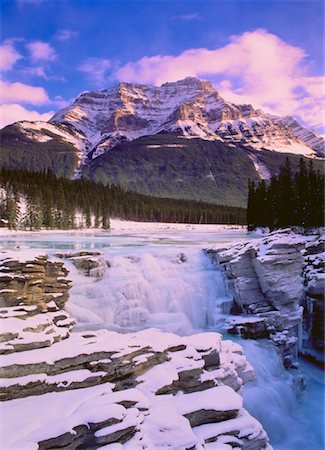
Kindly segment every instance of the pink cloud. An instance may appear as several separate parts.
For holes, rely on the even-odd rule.
[[[169,81],[175,81],[190,76],[209,79],[213,81],[216,87],[225,98],[237,103],[251,103],[256,107],[260,107],[276,114],[283,115],[291,114],[299,116],[311,126],[319,126],[322,120],[319,107],[314,104],[321,97],[323,80],[308,74],[306,59],[307,55],[303,49],[288,44],[275,35],[261,29],[231,37],[229,43],[223,47],[211,50],[206,48],[192,49],[187,50],[176,56],[168,55],[158,55],[150,57],[144,57],[137,61],[128,63],[114,72],[114,78],[123,81],[159,84]]]
[[[27,109],[21,105],[17,104],[2,104],[0,107],[0,128],[18,121],[24,120],[29,121],[47,121],[53,116],[54,112],[52,111],[47,112],[43,113],[40,113],[34,110]]]
[[[28,44],[27,43],[27,47],[30,53],[32,61],[50,61],[54,60],[58,57],[57,56],[54,49],[53,49],[49,43],[41,41],[35,41]]]
[[[0,98],[2,103],[16,103],[18,102],[36,105],[41,105],[46,104],[50,102],[49,98],[44,88],[40,87],[36,87],[28,85],[18,82],[12,83],[8,83],[4,81],[0,81]]]
[[[85,73],[95,84],[100,86],[105,84],[107,77],[107,71],[111,68],[112,64],[110,60],[106,59],[98,58],[87,58],[79,67],[80,71]]]
[[[0,46],[0,70],[2,71],[6,71],[11,69],[18,60],[22,58],[22,57],[16,50],[13,45],[11,41],[5,41],[3,45]]]

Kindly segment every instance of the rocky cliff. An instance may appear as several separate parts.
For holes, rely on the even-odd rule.
[[[114,448],[134,450],[168,447],[174,449],[222,449],[233,447],[249,450],[270,449],[267,436],[260,424],[244,410],[240,393],[242,384],[254,379],[254,374],[239,345],[222,339],[218,333],[204,333],[187,337],[182,337],[152,329],[130,334],[123,334],[105,330],[76,332],[72,331],[74,320],[62,309],[68,298],[69,283],[66,269],[61,261],[49,261],[48,257],[31,251],[18,257],[19,251],[1,254],[1,330],[0,334],[2,366],[0,372],[1,379],[2,421],[3,430],[1,448],[12,449],[86,449],[103,448],[115,442]],[[100,276],[105,269],[99,256],[87,254],[59,255],[73,259],[76,266],[88,276]]]
[[[296,235],[289,229],[272,233],[264,238],[237,243],[227,249],[205,250],[212,259],[224,272],[227,282],[229,292],[233,299],[233,303],[230,311],[234,315],[227,320],[227,332],[240,334],[245,338],[271,338],[282,352],[285,365],[289,367],[293,364],[297,357],[298,352],[311,355],[318,360],[323,360],[324,340],[324,240],[318,236],[307,236]]]

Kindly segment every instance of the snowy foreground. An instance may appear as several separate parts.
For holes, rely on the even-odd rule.
[[[219,333],[204,333],[183,337],[153,329],[124,334],[106,330],[70,333],[75,321],[63,308],[68,296],[70,285],[64,263],[58,260],[49,261],[47,256],[36,250],[18,251],[2,253],[0,287],[2,325],[0,334],[2,359],[1,378],[1,411],[3,430],[0,449],[36,449],[81,448],[130,449],[201,449],[230,450],[234,448],[251,449],[270,449],[267,436],[259,422],[246,412],[240,392],[242,384],[254,380],[254,373],[238,344],[222,339]],[[59,256],[77,259],[77,266],[96,278],[101,276],[100,263],[96,268],[91,264],[95,257],[86,252]]]

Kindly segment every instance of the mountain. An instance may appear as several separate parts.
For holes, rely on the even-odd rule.
[[[195,78],[186,78],[173,83],[166,83],[159,87],[122,83],[112,88],[99,91],[82,93],[72,105],[58,112],[47,122],[20,122],[6,127],[0,131],[1,146],[0,166],[26,168],[31,170],[49,168],[61,175],[71,177],[87,176],[106,182],[121,183],[123,187],[157,195],[201,199],[241,205],[245,202],[247,178],[268,178],[277,171],[285,158],[283,154],[291,154],[294,162],[300,155],[317,160],[324,157],[324,139],[301,125],[291,117],[277,117],[255,109],[250,105],[236,105],[223,99],[209,81],[201,81]],[[224,177],[228,182],[221,182]]]

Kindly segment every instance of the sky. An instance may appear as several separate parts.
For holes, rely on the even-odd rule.
[[[237,103],[251,103],[255,107],[277,115],[292,115],[310,128],[324,135],[324,4],[322,0],[84,0],[1,0],[0,57],[0,127],[21,120],[47,120],[58,110],[70,104],[82,92],[107,88],[121,81],[159,85],[167,81],[174,81],[190,76],[210,80],[225,99]]]

